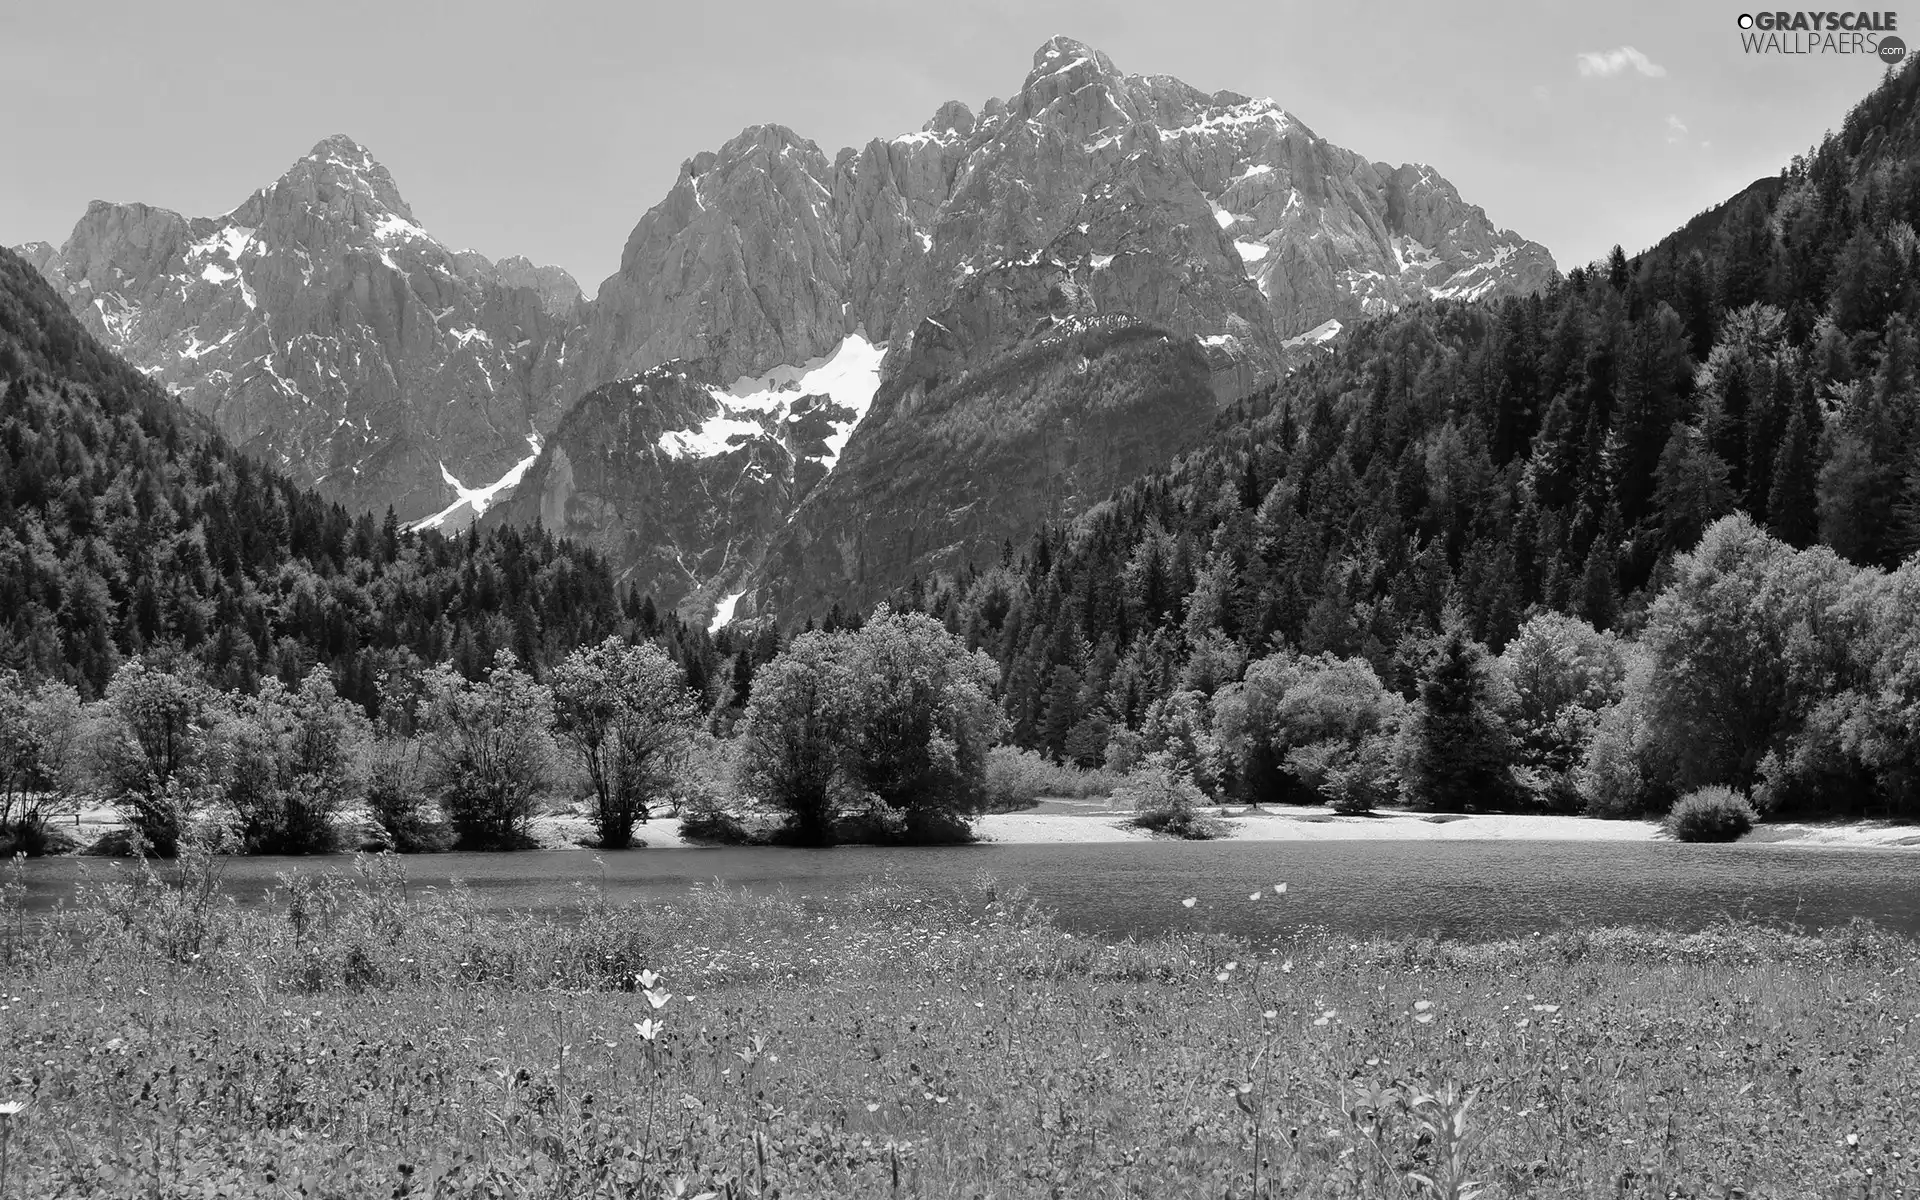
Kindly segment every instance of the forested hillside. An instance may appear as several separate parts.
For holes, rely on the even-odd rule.
[[[86,334],[38,274],[19,257],[0,250],[0,665],[33,678],[61,679],[96,697],[122,661],[164,644],[186,651],[220,685],[250,691],[264,675],[294,684],[315,664],[331,667],[343,695],[376,707],[378,675],[409,657],[428,663],[450,658],[464,671],[478,673],[501,647],[541,663],[610,632],[620,618],[609,576],[596,556],[529,529],[453,538],[402,532],[392,515],[352,514],[234,452],[206,425]]]
[[[1721,518],[1740,511],[1765,534],[1742,562],[1799,563],[1810,546],[1822,577],[1865,590],[1900,586],[1889,572],[1920,545],[1920,276],[1920,163],[1913,158],[1920,73],[1895,72],[1807,157],[1633,260],[1619,252],[1532,297],[1477,304],[1425,303],[1361,326],[1335,357],[1293,374],[1241,424],[1067,528],[1049,530],[996,566],[922,584],[898,602],[932,611],[999,659],[1016,737],[1023,743],[1094,762],[1117,730],[1166,725],[1239,678],[1247,663],[1275,650],[1364,660],[1388,687],[1413,700],[1450,625],[1499,655],[1536,610],[1567,614],[1637,644],[1693,570],[1720,578],[1707,548],[1690,568],[1675,560]],[[1912,703],[1893,680],[1832,667],[1776,715],[1751,714],[1761,746],[1696,781],[1755,786],[1765,753],[1792,758],[1814,707],[1854,686],[1896,688],[1889,705]],[[1847,783],[1789,789],[1802,803],[1847,806],[1878,803],[1886,781],[1852,761],[1819,768]],[[1781,634],[1782,647],[1833,638],[1840,614],[1820,610]],[[1866,735],[1832,712],[1834,754]],[[1669,762],[1661,777],[1676,787],[1688,778]],[[1870,636],[1898,640],[1901,629],[1874,627]]]

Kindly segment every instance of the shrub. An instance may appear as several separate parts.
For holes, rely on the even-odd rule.
[[[1667,832],[1677,840],[1689,842],[1726,842],[1736,840],[1751,830],[1757,818],[1755,812],[1745,798],[1726,785],[1711,785],[1693,791],[1676,802],[1663,824]]]
[[[1240,797],[1251,803],[1325,801],[1344,811],[1365,811],[1391,798],[1398,788],[1393,761],[1393,740],[1404,718],[1405,702],[1386,689],[1369,663],[1362,658],[1340,659],[1330,654],[1307,658],[1282,650],[1249,666],[1244,681],[1222,689],[1213,699],[1213,714],[1220,743],[1234,765]]]
[[[405,737],[382,737],[373,742],[368,752],[366,800],[370,815],[392,849],[400,853],[440,852],[452,847],[453,833],[431,812],[423,792],[425,775],[420,744],[416,739]]]
[[[691,798],[681,805],[679,813],[680,834],[684,839],[728,845],[743,845],[752,843],[755,839],[752,833],[738,816],[715,796],[700,795]]]
[[[1225,821],[1201,815],[1198,810],[1206,797],[1167,752],[1154,752],[1113,792],[1116,801],[1134,810],[1135,814],[1128,823],[1138,828],[1190,840],[1206,840],[1224,836],[1230,828]]]
[[[1291,750],[1284,761],[1287,771],[1324,798],[1335,811],[1348,814],[1365,813],[1394,798],[1398,785],[1392,762],[1393,740],[1384,734],[1377,734],[1361,739],[1357,745],[1331,738]]]
[[[1041,797],[1085,798],[1111,795],[1116,785],[1116,775],[1104,770],[1090,770],[1051,761],[1039,752],[1003,744],[988,752],[985,769],[987,806],[991,811],[1012,811],[1032,807]]]

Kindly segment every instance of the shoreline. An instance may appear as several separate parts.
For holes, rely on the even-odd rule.
[[[1367,815],[1344,815],[1316,806],[1255,810],[1229,805],[1205,807],[1203,812],[1224,817],[1230,829],[1219,841],[1473,841],[1648,842],[1669,841],[1658,821],[1610,820],[1568,815],[1512,814],[1427,814],[1395,809]],[[1101,800],[1048,800],[1035,810],[983,814],[973,821],[977,844],[1004,845],[1108,844],[1175,840],[1124,825],[1127,811],[1109,811]],[[1783,822],[1762,824],[1733,844],[1920,851],[1920,826],[1871,819],[1831,822]],[[533,830],[539,850],[593,852],[590,821],[579,813],[560,812],[535,817]],[[715,845],[682,838],[678,816],[666,816],[636,827],[636,839],[650,849],[700,848]],[[89,809],[81,814],[81,824],[61,826],[84,846],[122,825],[110,809]]]

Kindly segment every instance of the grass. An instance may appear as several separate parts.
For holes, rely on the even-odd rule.
[[[1920,987],[1915,944],[1858,925],[1817,938],[1734,924],[1693,935],[1607,929],[1476,945],[1421,939],[1363,942],[1290,925],[1283,896],[1262,892],[1276,935],[1261,949],[1208,934],[1205,906],[1190,909],[1191,931],[1150,942],[1108,943],[1073,935],[984,877],[965,893],[937,897],[888,880],[833,901],[699,889],[677,904],[614,908],[584,889],[573,907],[541,915],[489,912],[458,889],[420,894],[393,859],[363,859],[356,874],[280,890],[266,906],[239,907],[219,890],[217,860],[189,857],[174,884],[129,863],[42,926],[7,941],[0,1006],[0,1114],[9,1165],[0,1198],[95,1195],[668,1197],[1225,1196],[1487,1196],[1912,1196],[1920,1185]]]

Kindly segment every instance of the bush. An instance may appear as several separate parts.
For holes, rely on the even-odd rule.
[[[689,799],[680,806],[679,815],[681,837],[689,840],[727,845],[745,845],[755,841],[754,835],[736,814],[715,796],[699,795]]]
[[[1664,823],[1666,831],[1676,840],[1688,842],[1731,842],[1749,832],[1755,824],[1756,814],[1745,798],[1731,788],[1723,785],[1711,785],[1693,791],[1676,802]]]
[[[1090,770],[1051,761],[1039,752],[1003,744],[989,751],[986,760],[986,789],[988,810],[1005,812],[1033,807],[1042,797],[1085,798],[1111,795],[1117,783],[1115,775],[1105,770]]]
[[[1340,659],[1330,654],[1307,658],[1284,650],[1252,663],[1243,681],[1224,688],[1213,698],[1213,715],[1220,743],[1233,764],[1239,797],[1250,803],[1323,801],[1347,813],[1364,811],[1392,799],[1399,789],[1393,761],[1394,739],[1404,719],[1406,704],[1384,686],[1369,663],[1362,658]]]
[[[1128,824],[1153,832],[1190,840],[1206,840],[1224,836],[1231,828],[1225,821],[1201,815],[1198,810],[1206,797],[1167,752],[1154,752],[1113,792],[1116,801],[1136,811]]]
[[[383,737],[373,743],[368,753],[366,801],[371,817],[392,850],[401,853],[432,853],[450,849],[454,839],[451,830],[432,813],[423,793],[424,776],[421,747],[415,739],[403,737]]]

